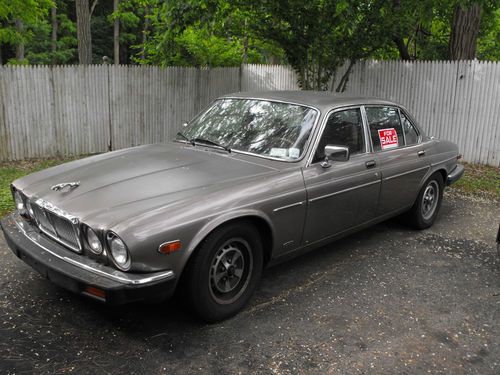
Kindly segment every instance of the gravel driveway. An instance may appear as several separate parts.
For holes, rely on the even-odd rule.
[[[499,202],[461,197],[447,193],[438,220],[432,229],[419,232],[403,227],[395,220],[381,224],[299,258],[267,270],[256,294],[245,311],[227,322],[211,325],[201,324],[187,314],[172,301],[158,305],[139,304],[113,308],[71,294],[46,281],[13,255],[0,234],[0,374],[63,373],[93,374],[120,373],[161,374],[212,373],[223,374],[244,373],[371,374],[376,373],[420,374],[425,372],[459,374],[500,374],[500,262],[495,251],[495,237],[500,217]]]

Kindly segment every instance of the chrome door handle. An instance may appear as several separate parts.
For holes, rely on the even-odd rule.
[[[365,164],[367,168],[372,168],[376,166],[376,164],[375,160],[369,160],[371,161],[367,161]]]
[[[418,151],[417,155],[420,156],[424,156],[425,154],[425,150],[421,150],[419,151]]]

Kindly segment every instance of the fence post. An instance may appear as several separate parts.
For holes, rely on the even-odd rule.
[[[108,110],[109,130],[109,134],[108,151],[113,151],[113,130],[112,111],[112,106],[111,102],[112,98],[111,89],[111,85],[110,70],[112,66],[108,64],[106,64],[106,68],[108,88]]]
[[[244,64],[242,62],[239,67],[238,84],[238,91],[241,92],[242,90],[242,80]]]
[[[9,160],[11,157],[12,159],[9,144],[7,128],[7,123],[5,113],[5,102],[4,87],[4,83],[2,78],[5,73],[5,68],[2,66],[0,66],[0,161]]]

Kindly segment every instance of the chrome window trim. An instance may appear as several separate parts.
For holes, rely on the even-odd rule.
[[[27,238],[39,247],[53,256],[75,266],[111,280],[130,285],[141,285],[156,281],[165,279],[166,280],[174,277],[174,272],[170,270],[152,276],[148,276],[143,278],[134,279],[124,276],[117,275],[116,272],[120,272],[113,269],[109,272],[92,267],[88,265],[65,256],[60,255],[36,241],[33,232],[27,232],[23,227],[22,223],[18,223],[18,218],[15,218],[14,221],[16,225],[25,236]]]
[[[315,136],[312,149],[310,152],[306,165],[308,167],[317,163],[313,163],[313,159],[320,140],[326,126],[328,119],[333,113],[340,112],[345,110],[354,109],[360,109],[361,116],[362,122],[364,122],[361,107],[361,105],[351,105],[347,106],[339,107],[331,109],[324,115],[321,123]],[[367,154],[369,150],[366,137],[366,131],[365,134],[365,153],[358,153],[353,156],[355,156]]]
[[[289,104],[312,109],[316,111],[316,118],[312,127],[311,132],[306,142],[304,149],[300,158],[291,160],[282,159],[239,150],[231,148],[231,152],[258,157],[260,158],[289,163],[296,163],[302,161],[308,153],[314,137],[315,130],[322,115],[321,110],[317,107],[297,102],[274,99],[268,99],[256,97],[245,97],[225,96],[216,99],[212,102],[196,116],[192,120],[187,123],[186,128],[194,121],[200,117],[202,113],[211,108],[216,101],[225,99],[242,100],[256,100],[272,102],[285,104]],[[184,143],[190,143],[185,140],[179,140],[174,138],[173,141]],[[204,145],[211,148],[220,149],[218,146]]]

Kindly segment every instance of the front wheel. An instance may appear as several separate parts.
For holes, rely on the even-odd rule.
[[[442,201],[444,186],[443,179],[440,173],[434,173],[425,183],[420,191],[416,201],[413,206],[407,214],[409,224],[417,229],[425,229],[432,226],[437,216]]]
[[[188,265],[186,277],[187,287],[185,291],[192,310],[202,319],[209,322],[217,322],[231,317],[244,307],[252,295],[260,279],[263,265],[262,245],[259,233],[249,222],[236,222],[217,229],[208,236],[203,242]]]

